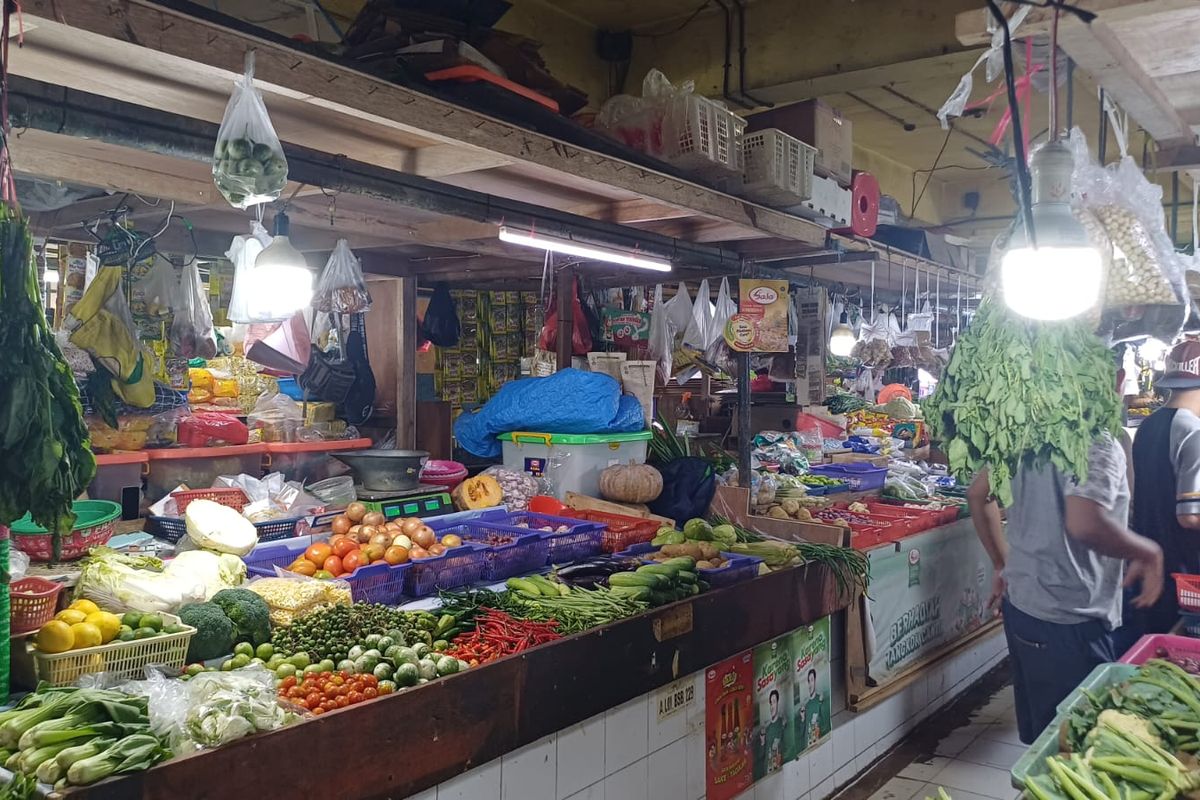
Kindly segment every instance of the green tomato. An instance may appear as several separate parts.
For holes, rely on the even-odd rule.
[[[275,669],[275,673],[278,678],[282,679],[296,675],[297,669],[295,665],[288,663],[282,663]]]
[[[235,654],[231,661],[234,669],[239,669],[248,666],[250,663],[250,657],[244,653]]]
[[[321,672],[321,668],[319,664],[310,664],[305,666],[303,670],[303,675],[317,674]]]
[[[268,643],[263,643],[258,646],[255,651],[257,657],[269,662],[274,656],[274,648],[272,644]]]
[[[331,659],[322,659],[318,664],[321,672],[332,672],[335,667],[335,662]]]
[[[223,662],[220,666],[220,671],[232,671],[234,667],[232,659]]]
[[[249,658],[255,656],[255,650],[252,644],[245,642],[240,642],[234,646],[233,651],[234,655],[245,655]]]
[[[292,655],[288,660],[292,664],[298,669],[303,669],[310,665],[311,661],[309,655],[305,652],[300,652]]]

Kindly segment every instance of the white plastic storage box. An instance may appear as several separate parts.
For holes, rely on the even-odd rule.
[[[265,443],[266,455],[263,461],[265,473],[282,472],[288,480],[294,480],[306,484],[350,473],[349,467],[333,457],[332,453],[369,449],[372,445],[370,438],[308,442],[276,443]]]
[[[96,470],[94,478],[88,488],[88,497],[97,500],[106,500],[119,504],[122,509],[122,519],[136,519],[140,514],[140,507],[142,495],[142,482],[149,459],[146,453],[140,451],[96,455]]]
[[[534,432],[510,432],[497,437],[502,441],[504,467],[526,473],[542,481],[545,493],[563,499],[566,493],[571,491],[590,496],[598,496],[600,472],[607,467],[618,464],[642,463],[646,460],[647,444],[652,435],[648,430],[640,432],[612,434],[558,434]]]
[[[220,447],[182,448],[172,448],[144,451],[150,461],[146,484],[146,501],[152,504],[183,484],[192,489],[210,488],[217,476],[246,474],[261,478],[263,457],[266,451],[266,444],[248,444]]]
[[[787,206],[811,199],[814,165],[817,149],[777,129],[772,128],[744,134],[742,140],[744,159],[744,174],[743,191],[747,197],[772,205]]]

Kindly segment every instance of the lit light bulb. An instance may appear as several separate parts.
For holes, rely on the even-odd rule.
[[[839,322],[833,329],[829,341],[829,348],[832,355],[839,357],[846,357],[850,355],[856,342],[856,338],[848,322],[848,316],[846,312],[842,312]]]
[[[276,215],[274,236],[271,242],[256,258],[254,268],[249,274],[247,285],[251,314],[256,320],[264,321],[268,319],[285,320],[311,303],[313,292],[313,275],[302,253],[291,244],[288,236],[289,228],[288,219],[285,213],[281,212]]]

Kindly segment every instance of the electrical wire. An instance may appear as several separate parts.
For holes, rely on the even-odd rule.
[[[1018,204],[1023,217],[1029,244],[1036,248],[1036,235],[1032,212],[1030,177],[1026,155],[1020,116],[1020,107],[1016,89],[1015,70],[1013,62],[1011,31],[1007,20],[994,0],[986,0],[987,5],[997,23],[1003,29],[1003,60],[1005,72],[1005,80],[1011,115],[1012,132],[1016,162],[1015,166],[1018,189]]]
[[[913,200],[912,209],[910,216],[914,218],[916,217],[917,206],[923,197],[932,179],[934,172],[938,169],[938,165],[946,149],[954,128],[950,125],[936,156],[933,165],[929,170],[919,195],[915,195]],[[914,172],[912,180],[915,193],[916,173]]]

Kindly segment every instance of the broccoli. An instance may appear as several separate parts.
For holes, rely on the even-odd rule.
[[[268,605],[259,595],[247,589],[241,588],[231,588],[218,591],[209,601],[220,607],[234,624],[237,630],[237,642],[245,641],[257,646],[270,640],[271,636]]]
[[[204,602],[185,605],[178,612],[182,623],[196,628],[197,632],[190,641],[186,657],[188,662],[197,662],[219,657],[230,653],[236,641],[236,629],[234,624],[225,614],[221,607],[211,602]]]

